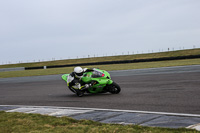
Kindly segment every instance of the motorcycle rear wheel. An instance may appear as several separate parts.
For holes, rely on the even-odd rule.
[[[74,89],[70,87],[69,88],[70,90],[78,96],[81,97],[83,96],[85,91],[83,90]]]
[[[84,91],[80,90],[77,90],[76,93],[77,96],[82,97],[84,95]]]

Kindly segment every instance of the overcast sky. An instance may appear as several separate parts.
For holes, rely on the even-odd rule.
[[[195,47],[200,47],[200,0],[0,0],[0,64],[9,62],[14,63],[21,61],[28,62],[41,60],[64,59],[82,57],[94,56],[94,54],[100,56],[104,55],[127,54],[140,52],[159,51],[170,49],[178,49],[182,48],[189,49]]]

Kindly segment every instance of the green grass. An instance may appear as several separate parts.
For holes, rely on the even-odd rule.
[[[165,128],[147,127],[136,125],[128,125],[110,124],[106,124],[92,121],[88,120],[77,120],[67,117],[56,117],[37,114],[14,113],[9,113],[2,111],[0,111],[0,133],[193,133],[198,131],[190,129],[183,128],[175,129]]]
[[[165,67],[176,66],[194,65],[199,65],[200,63],[200,59],[187,59],[183,60],[177,60],[167,61],[149,62],[134,63],[122,64],[104,65],[82,66],[84,67],[93,68],[98,68],[109,71],[114,70],[123,70],[134,69],[151,68]],[[47,75],[51,75],[68,73],[72,72],[74,67],[63,67],[65,68],[60,68],[44,69],[34,70],[16,71],[12,71],[0,72],[0,78],[17,77],[34,76]]]
[[[62,60],[45,62],[29,63],[14,64],[6,65],[0,65],[0,68],[21,67],[33,67],[40,66],[61,65],[71,64],[82,63],[96,62],[107,61],[125,60],[142,59],[154,58],[169,57],[185,56],[190,55],[200,55],[200,49],[192,49],[190,50],[183,50],[167,52],[156,53],[146,54],[129,55],[119,56],[102,57],[90,58],[80,59]],[[133,63],[123,64],[103,65],[98,65],[84,66],[82,67],[94,68],[98,68],[103,69],[108,71],[115,70],[139,69],[146,68],[150,68],[165,67],[174,66],[195,65],[199,65],[200,63],[200,59],[198,58],[199,59],[195,59],[175,60],[167,61],[147,62]],[[62,68],[58,68],[33,70],[19,71],[12,71],[0,72],[0,78],[16,77],[33,76],[48,75],[61,74],[68,73],[72,72],[74,67],[66,67]]]
[[[0,65],[0,68],[5,68],[22,67],[31,67],[44,66],[61,65],[73,64],[80,63],[88,63],[95,62],[112,61],[128,60],[141,59],[157,58],[166,57],[174,57],[181,56],[196,55],[200,55],[200,50],[199,48],[197,49],[182,50],[176,51],[164,52],[156,53],[144,54],[126,55],[115,56],[101,57],[88,58],[78,59],[59,60],[53,61],[42,62],[28,63],[12,64],[4,65]]]

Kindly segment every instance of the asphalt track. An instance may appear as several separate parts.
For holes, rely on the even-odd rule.
[[[8,78],[0,79],[0,105],[22,105],[45,106],[75,107],[91,108],[114,109],[128,110],[151,111],[160,112],[179,113],[196,114],[200,114],[200,65],[192,65],[194,66],[170,67],[163,68],[143,69],[134,70],[114,71],[110,72],[113,80],[121,86],[122,90],[119,94],[87,94],[83,97],[78,97],[67,89],[65,82],[61,80],[60,75],[30,77],[12,78]]]

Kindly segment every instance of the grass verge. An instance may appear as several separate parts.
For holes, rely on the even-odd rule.
[[[28,63],[12,64],[4,65],[0,65],[0,68],[5,68],[22,67],[34,67],[58,65],[66,65],[70,64],[85,63],[99,62],[110,61],[130,60],[139,59],[148,59],[155,58],[172,57],[183,56],[196,55],[200,55],[200,48],[196,49],[181,50],[175,51],[164,52],[156,53],[142,54],[126,55],[114,56],[100,57],[86,58],[78,59],[74,59],[62,60],[50,61],[40,62]]]
[[[107,124],[96,122],[89,120],[77,120],[67,117],[56,117],[37,114],[14,113],[9,113],[2,111],[0,111],[0,133],[25,133],[23,132],[30,133],[60,133],[64,132],[71,133],[135,133],[167,133],[182,133],[180,132],[189,133],[193,133],[198,131],[184,128],[175,129],[165,128],[149,127],[145,127],[137,125],[127,125],[111,124]]]
[[[97,65],[87,66],[83,66],[84,69],[84,67],[93,68],[98,68],[109,71],[114,70],[122,70],[135,69],[152,68],[164,67],[177,66],[194,65],[199,65],[200,63],[200,59],[186,59],[184,60],[177,60],[167,61],[149,62],[134,63],[122,64],[104,65]],[[12,71],[0,72],[0,78],[17,77],[34,76],[48,75],[61,74],[68,73],[72,72],[74,67],[63,67],[65,68],[60,68],[44,69],[34,70],[16,71]]]

